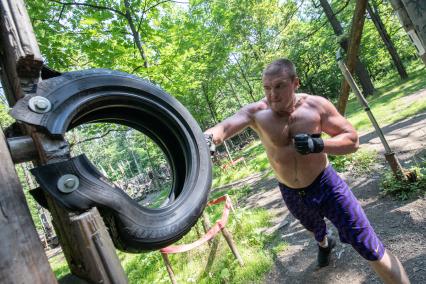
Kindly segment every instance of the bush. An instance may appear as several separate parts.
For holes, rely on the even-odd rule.
[[[386,171],[382,179],[380,187],[383,195],[388,195],[396,197],[402,200],[406,200],[407,199],[418,195],[422,195],[426,196],[426,163],[424,160],[421,165],[413,167],[408,170],[415,173],[418,179],[414,182],[400,180],[395,177],[391,171]]]

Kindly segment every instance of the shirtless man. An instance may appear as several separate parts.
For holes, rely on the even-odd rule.
[[[295,93],[300,84],[293,63],[286,59],[279,59],[270,64],[264,71],[262,79],[266,98],[243,107],[237,113],[204,132],[216,146],[249,126],[257,132],[265,149],[270,163],[278,181],[283,198],[289,210],[307,230],[313,233],[318,245],[318,266],[323,267],[329,264],[331,252],[336,242],[328,236],[324,217],[328,218],[338,229],[340,241],[350,244],[363,258],[367,259],[372,267],[385,283],[409,283],[406,273],[399,260],[386,249],[375,233],[360,205],[345,182],[337,174],[329,163],[327,154],[340,155],[355,152],[359,143],[357,134],[352,126],[335,108],[329,101],[322,97]],[[331,137],[324,140],[320,137],[323,131]]]

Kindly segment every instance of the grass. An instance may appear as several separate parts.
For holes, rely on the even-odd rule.
[[[60,254],[48,260],[57,278],[58,279],[70,273],[69,267],[68,266],[66,262],[63,254]]]
[[[273,262],[272,254],[265,248],[270,238],[263,235],[257,228],[268,227],[270,218],[269,213],[264,210],[244,210],[236,208],[235,214],[230,214],[230,218],[226,226],[233,235],[234,240],[245,263],[245,267],[240,267],[223,238],[219,235],[215,238],[218,242],[214,260],[208,266],[208,259],[212,249],[206,244],[188,252],[168,255],[178,283],[258,283],[262,278],[264,273],[271,269]],[[136,255],[121,253],[119,255],[130,283],[169,283],[169,278],[161,256],[159,252],[152,252]],[[202,232],[202,226],[200,222],[177,244],[190,243],[198,239],[197,230]],[[223,207],[222,205],[215,205],[206,210],[212,223],[220,218]]]
[[[242,197],[246,197],[251,188],[247,186],[232,189],[226,192],[231,198],[235,207],[235,212],[230,214],[226,227],[231,233],[242,258],[245,263],[244,267],[240,267],[223,237],[219,234],[215,239],[217,243],[217,249],[212,262],[208,262],[212,248],[205,244],[200,247],[185,253],[168,255],[178,283],[261,283],[265,274],[272,268],[274,256],[278,252],[285,250],[287,244],[282,242],[277,234],[265,235],[259,228],[269,228],[271,218],[270,213],[262,209],[243,209],[236,206]],[[171,283],[161,256],[158,251],[138,254],[130,254],[117,251],[121,263],[128,277],[130,283]],[[58,256],[50,260],[53,270],[58,278],[70,272],[63,258]],[[197,230],[202,233],[203,231],[200,220],[189,233],[176,244],[185,244],[190,243],[198,239]],[[212,223],[220,219],[223,208],[223,203],[206,208],[206,212]],[[210,199],[218,198],[224,192],[212,192]]]
[[[244,178],[253,174],[268,170],[270,169],[269,163],[265,152],[262,144],[258,141],[253,141],[247,146],[242,150],[234,153],[233,159],[236,160],[242,157],[244,158],[244,162],[240,162],[233,166],[230,166],[223,170],[224,165],[230,164],[228,159],[223,159],[216,163],[214,163],[213,174],[214,178],[213,183],[213,188],[221,186]]]
[[[330,156],[329,157],[330,162],[336,170],[338,172],[342,172],[347,171],[351,172],[351,176],[360,176],[371,171],[373,167],[377,162],[378,152],[366,149],[361,149],[356,152],[348,155]]]
[[[380,125],[383,126],[413,116],[414,114],[426,111],[426,96],[420,96],[414,100],[406,100],[404,97],[422,89],[426,89],[426,69],[422,66],[414,66],[411,71],[409,79],[401,81],[396,78],[390,81],[378,85],[377,92],[373,95],[366,98],[373,114]],[[372,125],[367,115],[354,95],[352,94],[348,103],[346,113],[347,118],[359,132],[365,132],[373,130]]]
[[[395,178],[394,174],[390,170],[386,171],[384,175],[380,185],[381,193],[384,195],[394,196],[395,197],[402,200],[406,200],[411,197],[420,196],[426,197],[426,156],[421,161],[414,166],[409,169],[410,172],[415,173],[417,180],[413,182],[408,182],[401,180]]]

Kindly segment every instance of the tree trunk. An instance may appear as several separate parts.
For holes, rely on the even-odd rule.
[[[370,77],[369,73],[367,69],[363,63],[357,58],[355,70],[356,75],[360,81],[363,91],[364,95],[367,96],[374,93],[375,89]],[[330,5],[327,0],[320,0],[320,4],[322,7],[334,31],[337,36],[341,36],[344,32],[344,31],[340,23],[337,19]],[[347,54],[348,51],[348,38],[344,38],[339,42],[340,46],[344,49]]]
[[[374,4],[374,8],[367,2],[367,10],[373,22],[383,41],[387,49],[390,54],[401,79],[406,79],[408,76],[404,66],[401,59],[398,54],[396,49],[383,23],[380,17],[377,7]]]
[[[365,20],[365,13],[367,4],[367,0],[357,0],[356,5],[352,21],[351,36],[347,57],[347,68],[351,74],[355,69],[357,58],[357,56],[360,44],[363,28]],[[347,81],[343,79],[341,96],[340,96],[337,108],[342,115],[344,115],[349,95],[350,87]]]
[[[236,100],[239,106],[239,108],[242,108],[243,106],[239,98],[237,93],[236,92],[232,83],[229,83],[230,88],[231,86],[232,93]]]
[[[125,0],[124,2],[126,9],[126,11],[125,16],[131,29],[134,40],[136,45],[138,49],[142,59],[144,63],[144,67],[147,68],[148,66],[147,58],[146,57],[140,38],[140,36],[138,32],[135,27],[130,11],[130,4],[128,0]]]
[[[216,112],[215,112],[213,104],[209,98],[205,88],[203,84],[202,88],[202,92],[204,96],[210,112],[212,119],[213,117],[213,121],[216,125],[218,122]]]
[[[239,61],[235,55],[233,55],[234,58],[239,68],[241,74],[243,78],[246,83],[249,90],[249,94],[253,101],[254,102],[256,102],[256,100],[254,96],[254,92],[252,87],[241,65]]]

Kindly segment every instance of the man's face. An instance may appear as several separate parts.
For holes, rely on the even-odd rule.
[[[297,77],[292,79],[285,71],[280,74],[274,75],[265,75],[262,79],[266,98],[271,108],[275,112],[280,113],[287,112],[291,112],[294,106],[295,96],[295,92],[299,86],[299,80]]]

